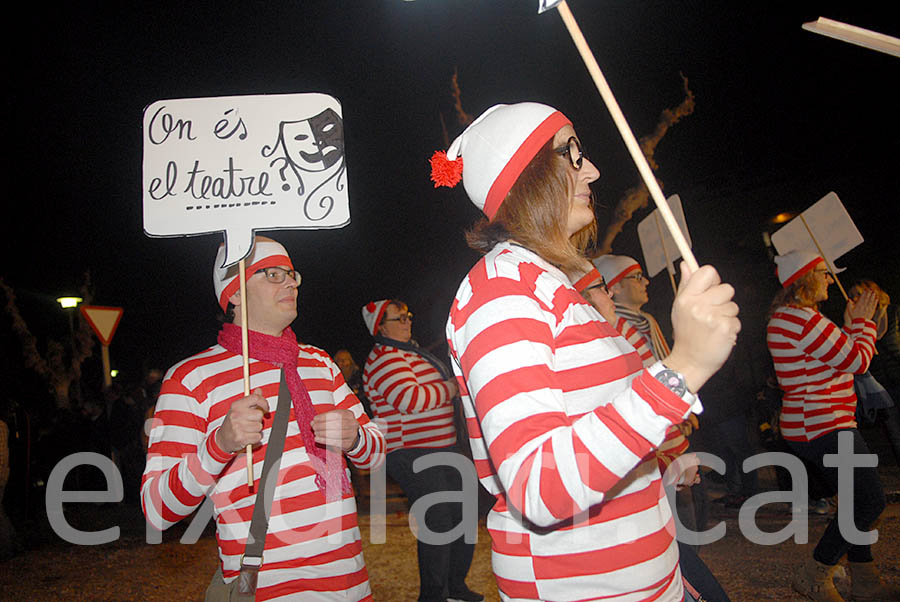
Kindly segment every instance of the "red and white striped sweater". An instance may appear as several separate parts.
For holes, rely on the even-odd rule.
[[[226,454],[214,440],[232,402],[243,397],[242,358],[218,345],[172,366],[164,379],[150,432],[147,463],[142,482],[142,504],[148,523],[162,530],[191,514],[209,496],[214,503],[219,555],[226,582],[237,577],[258,487],[251,492],[247,485],[246,454]],[[263,565],[259,573],[256,600],[297,599],[297,592],[304,592],[303,600],[372,600],[361,544],[353,494],[328,503],[315,482],[315,474],[291,409],[265,546]],[[367,417],[358,401],[344,382],[339,369],[324,351],[301,343],[297,370],[307,388],[317,413],[343,408],[352,411],[362,428],[359,445],[345,455],[359,468],[374,468],[384,460],[385,437]],[[254,476],[259,481],[278,398],[280,369],[268,363],[250,359],[251,390],[261,389],[272,411],[264,421],[262,445],[253,450]],[[343,456],[329,452],[327,461],[343,462]]]
[[[391,346],[376,344],[368,356],[363,373],[364,389],[370,400],[375,418],[385,433],[388,452],[401,448],[429,448],[449,446],[456,443],[456,433],[453,421],[454,414],[450,386],[445,383],[440,374],[429,362],[417,354]]]
[[[855,415],[856,401],[853,375],[865,373],[874,354],[875,324],[871,320],[855,319],[849,328],[841,329],[815,309],[807,307],[781,306],[774,312],[767,326],[767,344],[774,363],[777,378],[783,393],[780,427],[785,440],[808,441],[838,429],[856,427]]]
[[[633,346],[638,353],[645,367],[652,365],[658,359],[665,359],[663,358],[654,358],[653,350],[649,335],[645,335],[638,330],[630,321],[621,316],[617,315],[617,319],[615,325],[616,330]]]
[[[475,466],[482,484],[498,498],[487,520],[493,543],[493,567],[503,600],[587,601],[593,600],[681,602],[682,590],[673,521],[653,451],[662,441],[669,425],[680,423],[692,409],[703,410],[693,397],[679,398],[647,372],[634,348],[573,289],[564,274],[532,252],[510,243],[501,243],[476,264],[459,288],[446,327],[454,368],[459,378]]]
[[[665,358],[658,358],[654,356],[652,344],[649,335],[644,334],[634,326],[632,322],[621,316],[617,316],[615,328],[635,349],[640,357],[645,368],[652,366],[657,361]],[[689,442],[681,430],[675,424],[667,430],[665,439],[656,452],[657,458],[660,464],[660,470],[664,472],[673,461],[688,450]],[[676,478],[681,475],[671,475]]]

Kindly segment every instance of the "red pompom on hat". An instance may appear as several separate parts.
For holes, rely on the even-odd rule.
[[[384,300],[371,301],[362,307],[362,316],[367,328],[372,336],[376,335],[379,324],[387,307],[390,303],[390,299],[382,299]]]
[[[488,109],[467,127],[452,143],[446,153],[436,153],[432,158],[432,179],[439,185],[454,185],[458,182],[457,169],[461,174],[462,182],[471,201],[491,220],[521,173],[547,141],[552,139],[562,127],[571,123],[562,113],[549,106],[532,102],[524,102],[510,105],[500,104]]]
[[[450,160],[445,151],[436,151],[430,160],[431,170],[431,179],[434,183],[435,189],[440,186],[451,187],[455,187],[462,178],[463,168],[463,159],[460,157],[455,160]]]

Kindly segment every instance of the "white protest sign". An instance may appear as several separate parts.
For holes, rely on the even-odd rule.
[[[816,240],[813,240],[799,216],[789,222],[770,237],[779,255],[798,250],[803,250],[819,254],[815,241],[821,248],[821,252],[833,271],[842,271],[836,268],[834,261],[864,241],[862,237],[836,193],[830,192],[801,214]]]
[[[539,0],[538,13],[542,13],[558,6],[563,0]]]
[[[665,268],[669,268],[670,273],[674,273],[674,263],[676,259],[681,258],[681,254],[671,234],[665,225],[657,208],[641,221],[638,225],[637,230],[644,258],[644,269],[648,277],[653,277]],[[681,231],[690,248],[692,245],[679,195],[675,194],[667,199],[670,208]]]
[[[143,210],[145,234],[157,237],[184,236],[224,231],[227,250],[224,266],[234,264],[251,252],[254,230],[339,228],[350,221],[341,105],[334,97],[317,93],[160,100],[146,107],[143,118]]]

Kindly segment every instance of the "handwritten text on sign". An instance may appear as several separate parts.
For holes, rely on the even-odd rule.
[[[350,221],[341,105],[336,99],[324,94],[304,94],[245,96],[155,101],[145,109],[143,121],[143,189],[144,231],[151,236],[182,236],[224,231],[227,248],[225,266],[236,262],[250,252],[253,231],[291,228],[314,229],[342,227]]]

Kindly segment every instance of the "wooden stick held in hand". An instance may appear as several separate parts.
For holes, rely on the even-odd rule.
[[[603,74],[565,0],[563,0],[557,7],[562,19],[568,30],[629,151],[676,244],[691,272],[696,271],[699,267],[697,262],[667,203],[660,187]]]
[[[246,284],[245,262],[242,258],[239,263],[239,277],[241,301],[240,305],[242,346],[243,374],[244,396],[250,396],[249,350],[249,345]],[[245,451],[247,458],[247,478],[248,487],[252,488],[254,483],[253,468],[253,457],[252,444],[247,444]]]

